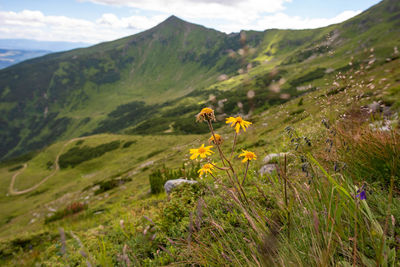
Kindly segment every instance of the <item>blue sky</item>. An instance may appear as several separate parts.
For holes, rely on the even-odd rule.
[[[0,0],[0,38],[21,38],[51,41],[67,41],[95,43],[112,40],[136,33],[151,28],[173,14],[185,20],[196,23],[225,32],[237,32],[243,29],[263,30],[271,28],[289,28],[293,29],[316,28],[343,21],[358,14],[380,1],[376,0],[225,0],[74,0]]]

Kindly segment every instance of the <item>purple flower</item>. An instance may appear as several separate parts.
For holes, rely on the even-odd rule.
[[[364,184],[358,191],[357,189],[357,193],[356,198],[359,198],[360,200],[364,200],[366,199],[366,195],[365,186]]]
[[[362,200],[365,200],[366,198],[366,193],[364,190],[360,192],[356,197],[359,197],[361,201]]]

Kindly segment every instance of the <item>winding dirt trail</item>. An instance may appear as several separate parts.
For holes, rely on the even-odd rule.
[[[19,195],[27,193],[32,191],[36,189],[50,178],[54,176],[59,170],[59,158],[63,151],[66,146],[75,141],[81,140],[89,137],[80,137],[78,138],[74,138],[65,143],[59,152],[56,157],[55,164],[55,170],[49,175],[44,178],[38,183],[30,188],[20,191],[18,191],[14,190],[14,186],[16,178],[27,168],[28,164],[26,162],[24,165],[22,169],[13,175],[9,188],[9,194],[12,195]]]

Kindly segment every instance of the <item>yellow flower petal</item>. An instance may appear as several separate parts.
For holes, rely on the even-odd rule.
[[[257,158],[257,157],[254,153],[250,151],[242,150],[244,152],[237,157],[243,157],[245,158],[241,161],[244,162],[254,160],[258,159]]]
[[[245,132],[249,125],[253,123],[243,120],[242,117],[239,116],[235,118],[234,117],[230,117],[226,119],[226,123],[229,124],[231,124],[231,127],[235,127],[236,134],[237,133],[239,133],[241,127]]]
[[[214,146],[209,146],[205,147],[203,143],[199,148],[195,149],[190,149],[190,153],[192,154],[190,158],[190,159],[194,160],[195,159],[199,156],[202,158],[206,158],[206,156],[210,155],[215,152],[209,150]]]

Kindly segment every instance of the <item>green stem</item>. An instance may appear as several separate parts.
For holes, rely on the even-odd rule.
[[[224,166],[226,167],[226,166],[224,162],[224,159],[229,166],[229,167],[232,172],[233,176],[234,177],[239,188],[238,192],[241,192],[247,203],[248,201],[246,195],[237,176],[233,167],[230,161],[226,158],[217,142],[215,142],[216,145],[220,155],[222,161]],[[214,139],[215,140],[216,140],[214,130],[212,126],[212,124],[210,120],[207,120],[210,130]],[[226,170],[227,173],[230,179],[232,179],[230,175],[228,170]],[[236,190],[236,185],[235,188]],[[240,194],[239,195],[240,197]]]
[[[214,144],[216,145],[220,155],[222,163],[223,163],[224,167],[226,167],[224,160],[225,158],[221,149],[220,148],[220,147],[216,140],[217,140],[215,136],[214,130],[212,126],[212,124],[210,120],[207,120],[209,128],[212,134],[214,140]]]
[[[357,199],[355,213],[354,228],[354,232],[353,249],[353,266],[355,267],[357,262],[357,216],[358,206],[358,201]]]
[[[285,153],[284,160],[284,171],[283,175],[284,181],[284,188],[285,200],[285,204],[287,209],[288,225],[288,238],[290,241],[290,211],[288,205],[287,187],[287,157]]]
[[[388,227],[388,223],[391,210],[391,208],[393,197],[394,178],[392,175],[390,183],[389,196],[388,201],[387,210],[384,228],[384,232],[383,230],[381,241],[379,254],[377,258],[377,263],[376,261],[377,266],[381,266],[382,262],[382,257],[385,241],[385,237],[387,233]]]
[[[237,133],[235,130],[234,140],[231,153],[230,158],[231,161],[233,156],[233,155],[237,140]]]
[[[248,160],[247,159],[247,163],[245,172],[244,177],[242,182],[242,186],[244,186],[245,181],[247,174],[250,161]]]

